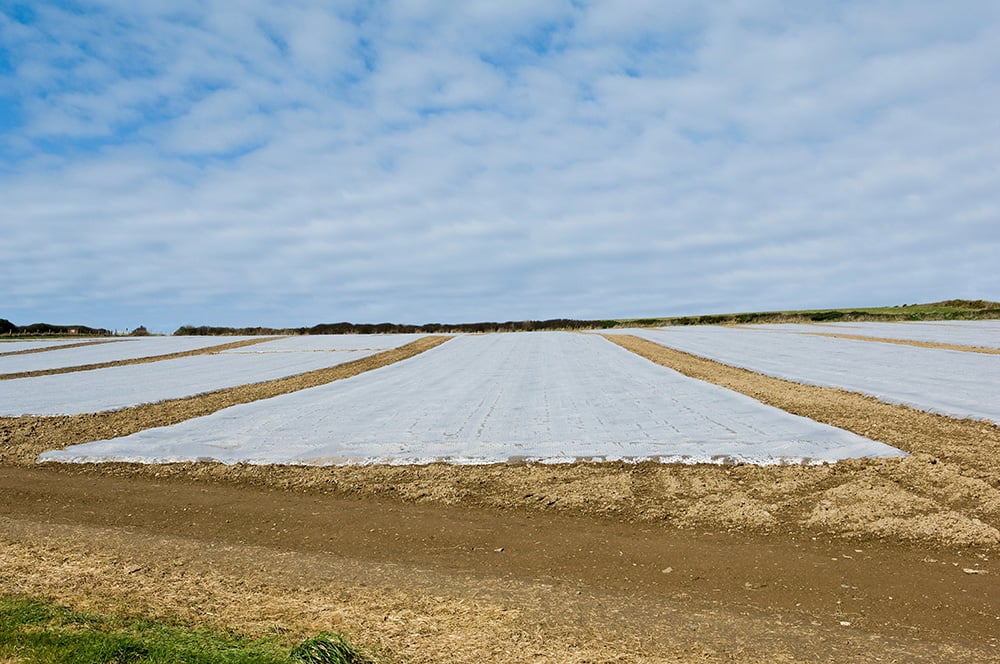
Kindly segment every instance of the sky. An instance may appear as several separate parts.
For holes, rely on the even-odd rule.
[[[184,0],[0,1],[0,316],[19,324],[43,322],[171,332],[181,325],[302,326],[338,321],[417,323],[569,318],[606,319],[785,309],[876,306],[965,298],[1000,299],[1000,3],[991,0],[807,1],[522,0],[453,2],[406,0],[353,2]]]

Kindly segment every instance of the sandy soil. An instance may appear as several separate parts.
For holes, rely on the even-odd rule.
[[[232,627],[254,634],[286,629],[296,635],[336,628],[401,660],[418,662],[787,661],[986,661],[1000,644],[996,639],[1000,565],[983,551],[803,537],[782,537],[679,530],[665,524],[631,523],[591,516],[413,503],[312,492],[231,486],[181,479],[101,478],[54,468],[1,468],[0,481],[5,500],[0,527],[0,591],[39,593],[85,608],[139,611]]]
[[[262,337],[264,338],[237,341],[199,349],[125,360],[121,360],[42,370],[0,374],[0,380],[5,380],[68,373],[120,366],[150,363],[159,361],[204,354],[211,354],[258,344],[278,338],[279,337]],[[55,350],[53,349],[41,349],[33,352],[40,352],[40,350]],[[60,348],[69,348],[73,346],[61,346]],[[82,345],[93,345],[91,344],[78,344]]]
[[[894,445],[914,455],[902,460],[862,460],[817,466],[602,464],[318,468],[222,466],[216,464],[33,466],[39,451],[167,423],[382,365],[444,341],[438,336],[315,374],[113,413],[64,418],[6,418],[0,423],[0,592],[41,593],[89,608],[142,610],[261,633],[276,629],[299,634],[337,628],[401,661],[663,661],[990,661],[1000,644],[1000,457],[1000,428],[988,423],[935,416],[838,390],[803,386],[707,361],[633,337],[611,336],[610,340],[665,366],[742,392],[776,406]]]

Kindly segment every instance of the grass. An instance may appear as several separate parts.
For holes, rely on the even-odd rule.
[[[907,304],[882,307],[730,313],[726,314],[622,320],[617,322],[621,326],[638,326],[642,327],[676,325],[767,323],[794,322],[863,321],[973,320],[977,319],[1000,318],[1000,303],[980,300],[950,300],[941,302],[922,304]]]
[[[352,646],[341,635],[330,633],[321,633],[302,642],[292,650],[291,657],[293,662],[301,662],[305,664],[365,664],[370,661],[365,655]]]
[[[48,664],[171,664],[179,662],[194,664],[361,664],[372,662],[367,656],[336,634],[324,633],[306,640],[293,648],[286,642],[274,639],[251,639],[235,634],[188,627],[142,617],[116,617],[80,612],[34,598],[3,596],[0,600],[0,662],[7,664],[35,663]]]

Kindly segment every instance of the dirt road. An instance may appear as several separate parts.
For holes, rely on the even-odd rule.
[[[1000,646],[1000,567],[988,552],[883,543],[680,530],[646,522],[629,523],[592,516],[412,503],[301,490],[279,490],[173,478],[111,477],[66,467],[16,468],[0,468],[0,591],[42,592],[79,605],[135,610],[213,622],[249,631],[345,629],[358,639],[408,661],[859,661],[991,661]]]

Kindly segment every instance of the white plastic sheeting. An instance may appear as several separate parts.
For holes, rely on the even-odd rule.
[[[339,364],[370,355],[378,351],[346,351],[341,353],[269,353],[253,355],[217,353],[71,373],[0,381],[0,416],[37,415],[67,415],[118,409],[134,405],[190,396],[214,390],[284,377]]]
[[[346,334],[344,335],[312,335],[292,336],[223,352],[228,353],[267,353],[290,352],[328,352],[366,350],[385,350],[402,346],[429,335],[421,334]]]
[[[0,357],[0,374],[6,374],[47,370],[134,359],[209,348],[252,338],[245,337],[180,336],[178,337],[144,337],[120,339],[105,343],[73,348],[57,349],[41,353]]]
[[[895,339],[1000,349],[1000,328],[988,321],[968,321],[969,325],[956,325],[952,323],[933,324],[920,322],[882,323],[876,322],[832,323],[819,325],[797,324],[755,325],[746,329],[828,334],[847,334],[890,339]]]
[[[109,339],[103,338],[99,339],[95,338],[75,338],[71,339],[36,340],[18,341],[0,341],[0,355],[8,353],[47,348],[56,348],[63,345],[85,343],[99,341],[109,341]]]
[[[500,462],[518,458],[548,461],[587,459],[645,459],[704,462],[726,458],[761,463],[903,455],[892,447],[773,408],[738,393],[686,377],[641,358],[597,336],[570,333],[544,332],[459,337],[413,358],[335,383],[230,408],[204,417],[111,440],[84,444],[43,454],[40,460],[72,462],[107,461],[171,462],[185,460],[213,460],[224,462],[319,464],[368,463],[416,463],[442,460],[457,463]]]
[[[972,320],[957,320],[935,321],[921,321],[921,324],[931,326],[954,327],[984,327],[996,329],[1000,329],[1000,319],[994,319]]]
[[[698,326],[655,329],[616,330],[615,332],[633,334],[669,347],[756,372],[807,384],[836,387],[873,396],[890,403],[905,404],[921,410],[962,418],[988,419],[1000,423],[1000,355],[995,355],[859,341],[759,329]]]

